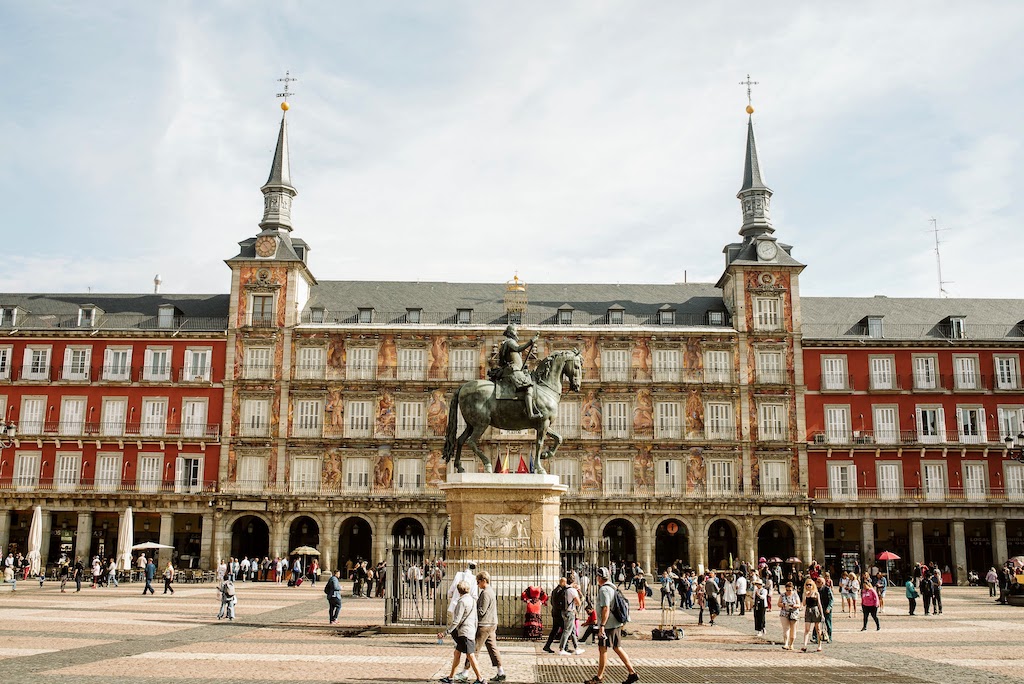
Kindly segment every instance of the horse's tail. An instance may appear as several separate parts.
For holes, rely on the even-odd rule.
[[[459,402],[459,393],[461,388],[457,388],[453,394],[449,406],[448,419],[443,450],[443,458],[446,463],[450,461],[455,455],[457,442],[457,433]]]

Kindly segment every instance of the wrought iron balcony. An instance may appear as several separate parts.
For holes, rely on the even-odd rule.
[[[813,445],[824,446],[912,445],[916,446],[938,444],[965,445],[978,444],[1002,447],[1002,443],[997,434],[976,435],[964,434],[954,429],[931,434],[920,433],[912,430],[869,430],[847,431],[811,431],[808,442]]]
[[[1024,489],[1016,490],[999,487],[986,487],[977,488],[944,488],[932,490],[920,487],[900,487],[814,488],[814,498],[816,502],[862,502],[866,503],[887,502],[925,503],[932,502],[1024,502]]]
[[[47,439],[89,439],[114,440],[119,439],[138,440],[189,440],[218,441],[220,434],[220,425],[204,423],[166,423],[161,421],[145,422],[88,422],[69,420],[60,421],[22,421],[18,426],[18,438],[24,440]]]
[[[63,480],[58,475],[42,480],[38,477],[17,477],[0,480],[0,491],[10,492],[83,493],[140,493],[163,494],[195,494],[212,493],[217,491],[217,482],[213,480],[204,481],[184,480],[180,481],[156,479],[122,480],[118,478],[84,478]]]
[[[105,314],[97,313],[94,317],[79,319],[78,312],[53,314],[41,313],[26,314],[21,312],[14,323],[6,316],[0,323],[0,329],[5,330],[83,331],[100,330],[113,331],[132,330],[163,331],[170,333],[185,331],[194,332],[221,332],[227,330],[227,317],[191,317],[187,316],[163,317],[138,314]]]
[[[410,321],[408,310],[393,312],[373,310],[368,317],[367,311],[352,310],[336,312],[316,310],[301,312],[300,323],[304,325],[317,326],[357,325],[365,327],[399,325],[444,326],[475,325],[504,326],[511,322],[527,328],[546,327],[591,327],[604,326],[627,327],[682,328],[688,327],[709,328],[731,328],[731,317],[722,311],[723,324],[709,324],[707,314],[676,312],[669,320],[656,312],[637,314],[622,311],[621,322],[610,322],[607,312],[595,313],[573,310],[570,322],[561,322],[557,311],[542,313],[526,312],[518,314],[516,320],[510,321],[507,313],[503,311],[492,312],[472,310],[471,323],[460,321],[458,311],[434,312],[418,310],[418,321]]]

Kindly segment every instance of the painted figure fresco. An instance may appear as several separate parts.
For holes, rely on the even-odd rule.
[[[583,432],[595,435],[600,435],[602,431],[602,422],[601,405],[595,390],[591,390],[586,396],[582,404],[581,415],[581,428]]]
[[[378,367],[380,372],[386,377],[392,377],[397,367],[397,349],[394,337],[390,335],[386,335],[382,339],[378,353]]]
[[[445,391],[438,389],[431,392],[428,405],[426,422],[428,427],[434,435],[444,435],[447,426],[448,414],[448,405],[445,399]]]
[[[700,339],[695,337],[687,338],[684,350],[683,363],[684,368],[692,370],[699,370],[703,368],[703,362],[702,347]]]
[[[690,448],[689,456],[687,462],[687,491],[701,491],[706,482],[706,475],[705,462],[702,448],[698,447]]]
[[[584,490],[600,490],[602,487],[603,475],[603,467],[600,455],[600,449],[597,447],[591,447],[586,449],[581,460],[581,488]]]
[[[336,449],[329,449],[326,453],[323,460],[322,481],[322,485],[326,488],[331,488],[336,489],[340,488],[343,482],[342,473],[342,460],[340,450]]]
[[[638,391],[636,397],[636,403],[633,412],[633,430],[635,434],[652,434],[654,425],[653,412],[653,404],[651,390],[645,388]]]
[[[632,367],[639,378],[647,378],[650,376],[651,362],[651,353],[647,339],[641,338],[636,340],[635,344],[632,351]]]
[[[377,410],[375,420],[375,436],[386,437],[393,437],[395,433],[396,421],[396,415],[394,397],[388,393],[383,393],[378,399]]]
[[[344,402],[342,390],[331,390],[327,403],[327,410],[330,416],[330,426],[335,429],[336,434],[340,434],[344,426]]]
[[[699,439],[703,437],[704,429],[704,405],[700,394],[697,389],[690,389],[685,403],[685,427],[688,438],[695,438]]]
[[[344,339],[339,335],[330,335],[327,350],[327,366],[329,375],[333,377],[339,377],[344,371],[346,364],[346,349]]]
[[[448,351],[447,340],[441,336],[433,337],[430,351],[429,372],[429,377],[433,379],[440,379],[446,377],[448,362]]]
[[[378,454],[374,469],[374,485],[378,488],[390,488],[392,483],[394,466],[392,456],[387,452]]]
[[[635,486],[651,488],[654,486],[654,463],[652,455],[652,445],[648,444],[638,447],[633,465],[633,476]]]
[[[428,486],[436,487],[438,484],[446,481],[446,467],[441,450],[435,449],[430,452],[426,461],[425,468],[425,479]]]
[[[595,339],[591,338],[585,338],[582,351],[584,377],[599,377],[600,363],[600,352]]]

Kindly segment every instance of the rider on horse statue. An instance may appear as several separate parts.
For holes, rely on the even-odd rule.
[[[536,409],[534,401],[534,382],[531,374],[525,366],[521,352],[531,350],[539,338],[539,334],[535,335],[527,343],[519,344],[518,330],[515,324],[509,324],[503,334],[505,338],[498,349],[497,358],[497,377],[492,379],[496,382],[502,379],[507,379],[515,389],[517,393],[524,393],[528,415],[533,418],[538,418],[542,415]]]

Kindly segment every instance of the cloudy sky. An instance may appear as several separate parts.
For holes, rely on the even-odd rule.
[[[722,246],[737,239],[747,96],[738,82],[749,72],[755,80],[755,125],[766,182],[774,191],[776,234],[806,265],[803,294],[935,296],[938,290],[930,217],[943,228],[942,265],[951,295],[1022,297],[1024,202],[1012,200],[1024,171],[1020,113],[1024,108],[1024,2],[701,3],[672,1],[464,2],[60,2],[0,0],[0,60],[6,104],[0,110],[5,257],[0,265],[0,291],[150,292],[154,274],[161,273],[165,292],[226,292],[236,242],[255,234],[280,114],[274,95],[286,68],[299,78],[290,113],[295,234],[311,244],[311,268],[319,279],[506,280],[517,270],[525,280],[540,282],[663,282],[716,280],[722,271]]]

